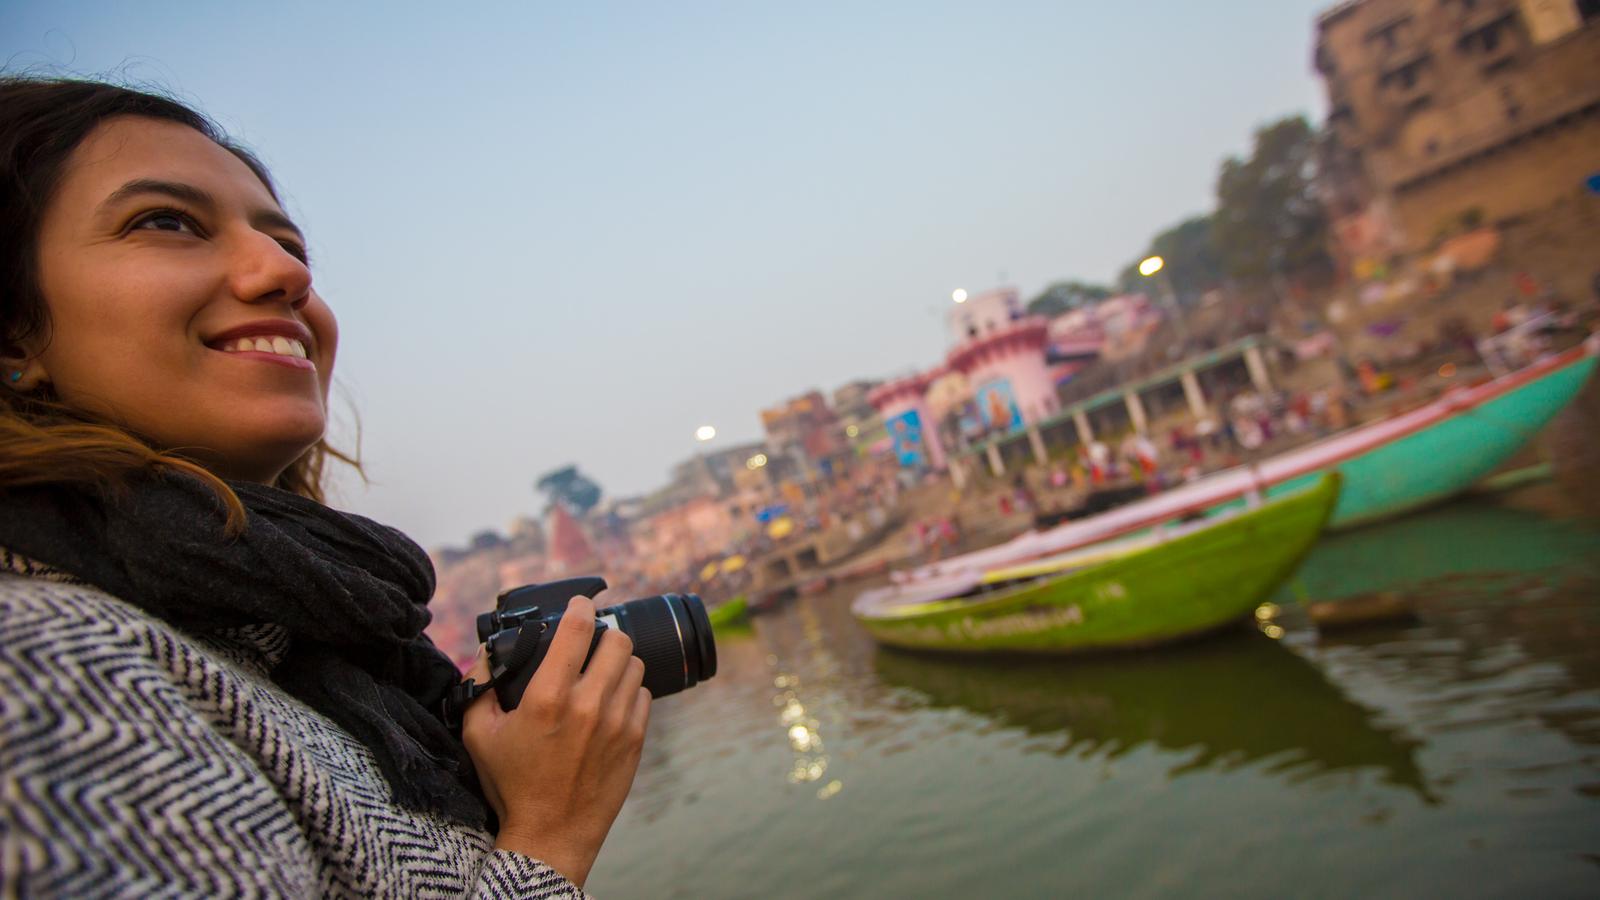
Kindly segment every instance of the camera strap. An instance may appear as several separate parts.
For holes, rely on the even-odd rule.
[[[452,733],[459,735],[462,725],[464,713],[474,700],[494,687],[495,680],[492,676],[488,681],[481,684],[469,679],[458,682],[448,689],[441,701],[441,718]]]
[[[539,627],[521,628],[509,653],[503,660],[497,660],[491,651],[489,658],[491,672],[498,671],[499,675],[491,674],[489,679],[481,684],[469,679],[458,682],[450,687],[441,701],[441,717],[451,732],[459,735],[466,709],[480,696],[496,686],[500,675],[514,674],[520,671],[537,655],[542,636],[547,632],[547,625],[538,622]]]

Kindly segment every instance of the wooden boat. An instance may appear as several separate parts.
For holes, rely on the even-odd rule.
[[[824,573],[802,581],[797,584],[796,591],[799,596],[813,596],[824,592],[832,586],[833,580],[828,574]]]
[[[1144,530],[1167,521],[1236,507],[1254,490],[1272,497],[1310,485],[1324,472],[1338,471],[1345,481],[1329,527],[1337,530],[1375,522],[1436,503],[1462,493],[1515,453],[1580,391],[1595,368],[1599,350],[1594,341],[1477,386],[1453,390],[1423,407],[1339,434],[1255,464],[1233,468],[1111,511],[1044,531],[1031,531],[1003,544],[940,561],[900,576],[903,581],[921,581],[962,572],[975,572],[1062,552]]]
[[[1340,476],[1329,472],[1306,488],[1255,507],[1227,511],[1215,517],[986,574],[951,576],[921,584],[888,587],[862,594],[851,610],[877,641],[893,646],[944,651],[1061,653],[1154,645],[1207,632],[1246,616],[1299,565],[1323,529],[1339,496]]]

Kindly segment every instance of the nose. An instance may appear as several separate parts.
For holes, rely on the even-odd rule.
[[[282,303],[297,311],[310,300],[312,279],[308,266],[285,248],[273,236],[246,227],[238,238],[230,263],[229,279],[234,295],[248,303]]]

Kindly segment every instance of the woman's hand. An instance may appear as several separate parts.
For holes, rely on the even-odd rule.
[[[630,789],[640,758],[651,698],[642,685],[644,663],[632,655],[632,640],[614,628],[606,630],[586,670],[582,666],[593,636],[595,607],[591,600],[579,596],[572,600],[559,624],[547,654],[530,681],[518,707],[506,713],[491,696],[480,697],[465,711],[462,736],[485,792],[501,823],[495,846],[540,859],[581,887]],[[489,680],[487,661],[481,652],[468,675],[481,683]]]

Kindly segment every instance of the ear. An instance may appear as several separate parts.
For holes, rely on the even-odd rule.
[[[2,345],[0,349],[0,387],[21,393],[29,393],[51,380],[42,361],[35,356],[28,355],[25,350],[12,345]]]

